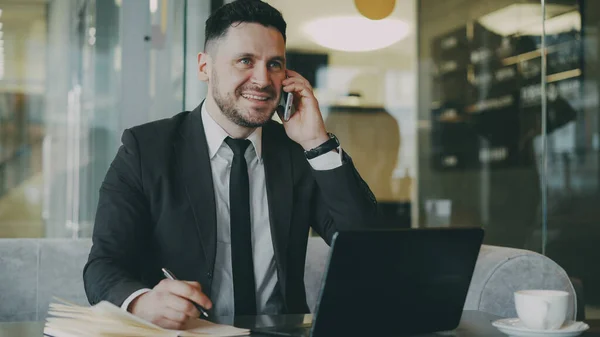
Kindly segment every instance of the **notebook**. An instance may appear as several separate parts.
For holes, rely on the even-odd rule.
[[[146,336],[183,337],[229,337],[250,335],[250,330],[242,329],[227,325],[217,324],[201,319],[192,320],[181,330],[173,330],[165,329],[142,319],[116,306],[109,302],[103,301],[91,307],[80,306],[60,299],[56,299],[57,303],[51,303],[44,329],[44,335],[54,337],[85,337],[108,336]]]

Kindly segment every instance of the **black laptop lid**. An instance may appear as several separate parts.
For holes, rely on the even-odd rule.
[[[483,238],[483,230],[479,228],[448,228],[444,229],[373,230],[339,232],[334,239],[315,314],[311,335],[315,337],[336,336],[397,336],[455,329],[459,323],[470,282]]]

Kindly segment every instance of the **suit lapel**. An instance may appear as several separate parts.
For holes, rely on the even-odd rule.
[[[201,105],[190,113],[182,125],[179,140],[174,143],[174,148],[181,171],[183,184],[192,209],[199,237],[207,263],[207,271],[213,273],[216,251],[216,208],[213,182],[207,142],[201,117]]]
[[[277,131],[272,124],[269,123],[263,127],[263,139],[262,143],[268,202],[269,206],[270,224],[276,260],[280,276],[279,278],[285,288],[285,278],[280,277],[285,274],[287,263],[287,249],[289,241],[289,232],[291,224],[291,218],[293,202],[293,185],[292,166],[290,152],[284,145],[284,140],[277,136]]]

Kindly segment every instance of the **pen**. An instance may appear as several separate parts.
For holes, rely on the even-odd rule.
[[[172,280],[178,280],[172,272],[165,268],[162,268],[162,271],[165,276],[166,277]],[[204,308],[203,308],[195,302],[191,301],[194,305],[202,314],[203,315],[208,318],[208,315]]]

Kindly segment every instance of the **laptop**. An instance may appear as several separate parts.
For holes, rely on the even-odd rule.
[[[314,337],[349,336],[397,336],[453,330],[458,326],[484,234],[482,228],[437,228],[433,229],[400,229],[343,231],[336,233],[333,239],[312,323],[304,325],[252,329],[256,333],[268,335]]]

